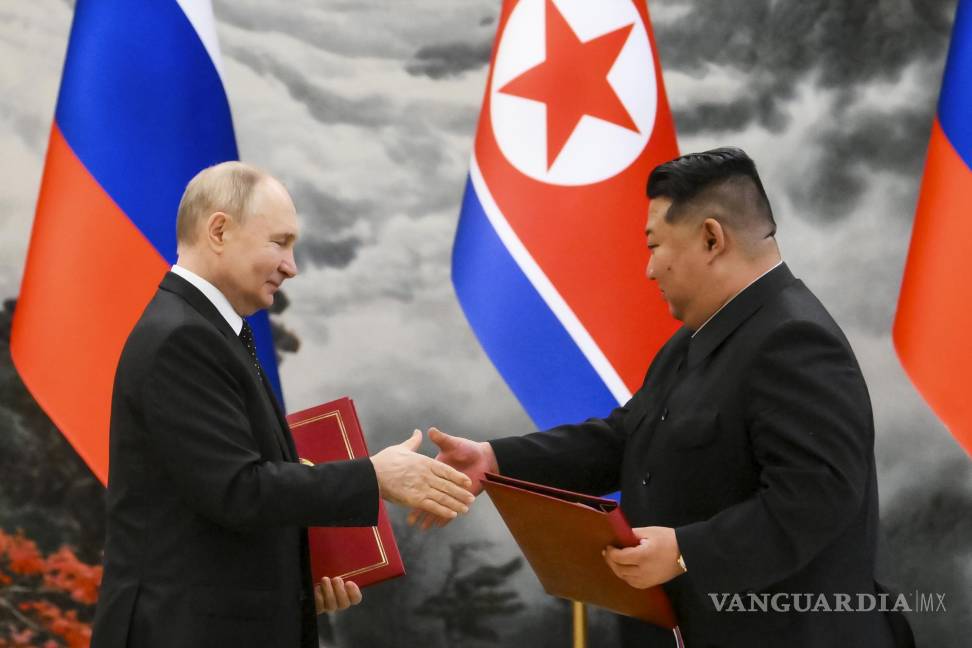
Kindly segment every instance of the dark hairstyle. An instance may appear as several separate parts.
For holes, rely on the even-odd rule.
[[[775,235],[776,225],[769,201],[756,169],[754,161],[740,148],[724,147],[698,153],[687,154],[658,166],[650,174],[647,185],[648,198],[667,197],[673,202],[664,220],[673,224],[685,218],[688,213],[697,211],[686,207],[709,206],[720,207],[713,216],[737,228],[745,228],[755,225],[769,225],[769,234],[764,233],[763,239]]]

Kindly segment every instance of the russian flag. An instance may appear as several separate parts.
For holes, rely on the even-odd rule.
[[[647,216],[646,180],[653,166],[677,156],[677,144],[645,0],[504,0],[453,251],[452,278],[462,308],[481,345],[539,429],[606,414],[641,386],[649,361],[677,327],[657,289],[644,276],[648,255],[643,234]]]
[[[25,269],[11,334],[11,354],[22,379],[44,410],[103,483],[107,478],[110,405],[115,367],[127,336],[176,256],[175,220],[179,199],[188,181],[203,167],[238,157],[229,105],[221,76],[219,52],[210,0],[129,0],[125,2],[77,1]],[[262,312],[251,319],[261,361],[279,395],[279,383],[267,316]]]
[[[972,456],[972,397],[968,394],[972,380],[972,292],[967,285],[972,273],[972,259],[967,238],[972,222],[972,0],[959,0],[936,117],[932,127],[925,169],[893,331],[893,337],[901,362],[918,390],[968,453]]]

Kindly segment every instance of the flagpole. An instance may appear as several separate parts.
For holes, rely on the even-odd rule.
[[[572,601],[573,633],[573,648],[587,648],[587,612],[584,604],[576,601]]]

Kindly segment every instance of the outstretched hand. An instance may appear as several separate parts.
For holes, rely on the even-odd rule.
[[[382,498],[398,504],[412,507],[443,519],[451,520],[461,513],[466,513],[474,498],[471,492],[472,482],[466,475],[450,466],[417,453],[422,441],[422,432],[416,429],[412,436],[403,443],[389,447],[371,457],[378,481],[379,490]]]
[[[465,475],[470,481],[471,485],[469,489],[473,495],[478,495],[482,490],[482,480],[486,472],[499,472],[495,455],[489,443],[477,442],[461,437],[448,435],[433,427],[428,432],[430,440],[438,446],[440,451],[435,458],[436,461],[449,466]],[[419,523],[424,530],[434,526],[443,526],[453,519],[413,508],[408,517],[408,523],[412,525]]]

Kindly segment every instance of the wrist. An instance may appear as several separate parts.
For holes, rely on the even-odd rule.
[[[488,442],[481,442],[481,447],[483,455],[486,461],[486,471],[496,474],[500,473],[497,460],[491,444]]]
[[[375,480],[377,484],[378,492],[380,498],[385,498],[386,492],[386,486],[384,482],[380,465],[380,459],[375,455],[373,456],[369,457],[375,476]]]

